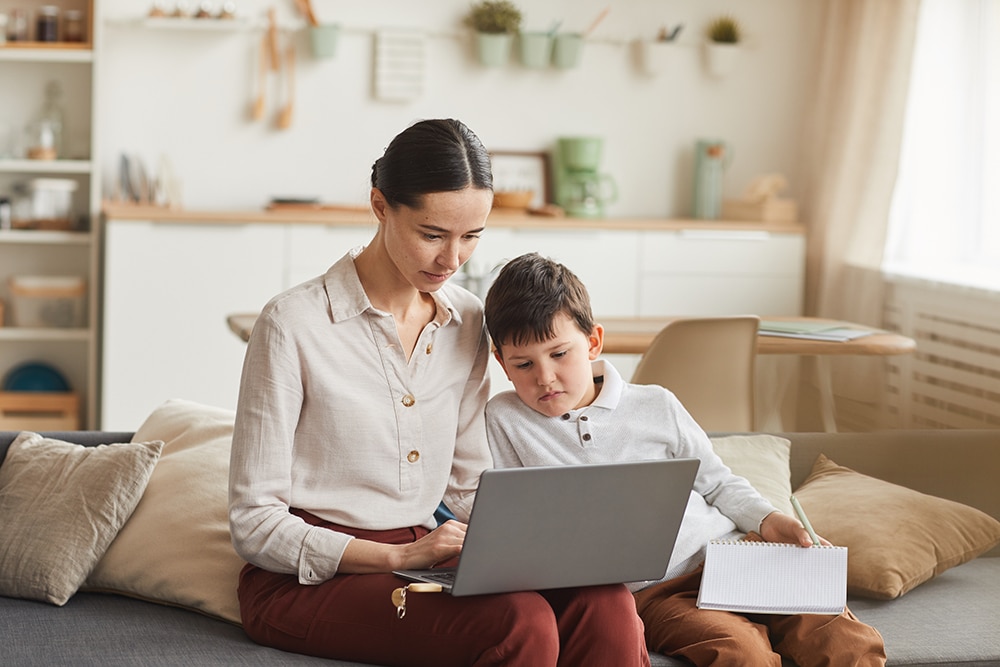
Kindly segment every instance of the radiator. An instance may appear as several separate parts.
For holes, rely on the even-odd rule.
[[[886,423],[901,428],[1000,428],[1000,293],[905,278],[891,278],[887,284],[884,327],[915,339],[917,346],[915,354],[889,357],[887,372]]]

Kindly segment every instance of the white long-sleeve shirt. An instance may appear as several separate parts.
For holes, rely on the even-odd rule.
[[[489,389],[487,372],[488,344],[480,300],[462,288],[445,284],[433,297],[437,306],[435,317],[422,331],[408,363],[391,315],[373,308],[358,278],[353,259],[362,248],[355,248],[324,274],[274,297],[265,307],[256,322],[247,347],[237,409],[230,468],[230,523],[234,546],[242,558],[267,570],[298,575],[300,583],[321,583],[336,574],[350,535],[311,526],[288,510],[297,507],[339,525],[375,530],[434,524],[433,513],[443,498],[457,517],[467,520],[480,473],[491,464],[482,416]]]
[[[671,458],[698,458],[700,465],[674,549],[664,580],[692,571],[703,559],[707,542],[713,539],[729,539],[758,528],[764,517],[776,509],[743,478],[735,475],[714,452],[709,438],[671,392],[657,385],[638,385],[626,383],[610,362],[600,359],[592,362],[594,377],[604,376],[593,404],[556,417],[546,416],[525,405],[513,391],[502,392],[489,400],[486,411],[487,432],[495,467],[508,467],[600,463]],[[655,582],[644,582],[633,589]]]

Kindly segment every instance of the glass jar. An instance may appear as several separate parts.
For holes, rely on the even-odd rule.
[[[11,9],[8,15],[7,36],[7,40],[11,42],[28,41],[29,37],[28,22],[28,15],[23,9]]]
[[[30,159],[45,160],[50,160],[64,157],[63,150],[64,113],[62,99],[62,87],[58,81],[53,80],[48,82],[45,88],[45,102],[39,113],[28,129],[28,147],[26,156]]]
[[[63,29],[63,41],[79,43],[85,41],[83,12],[79,10],[67,10],[64,12]]]
[[[38,8],[36,27],[36,41],[41,42],[55,42],[59,41],[59,8],[51,5],[45,5]]]

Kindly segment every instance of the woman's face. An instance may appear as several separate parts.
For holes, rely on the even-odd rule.
[[[467,188],[459,191],[430,193],[423,196],[423,203],[419,209],[402,206],[391,208],[385,205],[380,191],[373,190],[373,207],[381,222],[385,248],[401,277],[420,292],[435,292],[468,260],[477,245],[492,205],[492,190]]]

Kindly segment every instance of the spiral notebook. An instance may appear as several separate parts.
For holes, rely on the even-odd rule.
[[[698,608],[753,613],[778,614],[841,614],[845,608],[847,591],[847,547],[817,546],[805,548],[795,545],[762,542],[714,540],[708,543],[702,580],[697,603]]]

